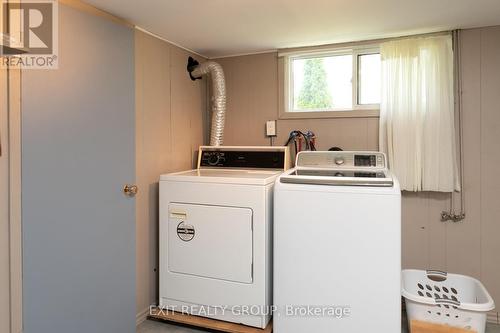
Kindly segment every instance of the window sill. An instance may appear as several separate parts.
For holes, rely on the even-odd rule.
[[[378,118],[380,113],[378,109],[355,109],[353,110],[325,111],[294,112],[280,112],[279,119],[313,119],[336,118]]]

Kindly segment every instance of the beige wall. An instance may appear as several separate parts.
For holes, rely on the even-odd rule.
[[[20,157],[21,153],[20,144],[20,108],[21,74],[19,69],[12,68],[8,69],[0,68],[0,208],[0,332],[18,333],[22,331],[22,281],[21,224],[20,213],[21,195],[20,190],[21,168]],[[19,16],[11,15],[10,21],[20,23]],[[0,7],[0,26],[2,26],[3,13],[4,7]]]
[[[497,99],[500,92],[500,27],[469,30],[463,32],[462,55],[465,161],[465,184],[467,219],[461,223],[440,223],[440,212],[449,208],[449,195],[440,193],[403,193],[402,226],[403,268],[440,269],[474,276],[481,279],[496,301],[500,302],[500,215],[500,179],[495,173],[500,163],[500,104]],[[216,59],[223,66],[227,79],[228,107],[225,145],[268,145],[269,141],[264,135],[264,121],[278,118],[278,61],[276,53]],[[333,119],[278,120],[278,133],[277,144],[283,144],[291,129],[312,130],[318,135],[318,149],[327,149],[332,146],[339,146],[347,150],[376,150],[378,146],[378,118],[337,118]]]
[[[278,119],[278,61],[276,52],[256,55],[217,59],[223,67],[226,76],[227,102],[227,125],[225,131],[225,144],[252,145],[252,144],[267,145],[270,141],[264,136],[265,126],[265,120]],[[284,144],[290,131],[294,129],[312,129],[318,137],[318,149],[327,149],[332,146],[340,146],[346,149],[376,149],[378,134],[378,118],[338,118],[336,119],[323,119],[301,120],[296,119],[284,120],[279,120],[277,128],[278,132],[277,144]]]
[[[20,154],[20,71],[16,69],[5,70],[0,68],[0,143],[1,147],[0,166],[0,288],[0,332],[9,332],[16,333],[22,331],[22,283],[21,279],[22,269],[20,207],[21,200],[20,189]]]
[[[136,219],[137,311],[139,320],[143,319],[148,306],[157,302],[158,292],[158,182],[159,174],[193,168],[197,147],[203,143],[204,133],[203,125],[206,114],[206,89],[205,80],[191,81],[186,70],[187,59],[191,54],[181,49],[142,32],[136,30],[136,159],[136,180],[139,190],[136,200]]]
[[[0,143],[1,147],[0,166],[0,201],[0,332],[10,332],[10,284],[9,286],[10,277],[9,252],[10,254],[9,243],[9,178],[8,165],[9,165],[7,145],[8,135],[8,125],[7,80],[7,71],[0,68]]]

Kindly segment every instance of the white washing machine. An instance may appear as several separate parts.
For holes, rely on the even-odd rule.
[[[401,253],[401,196],[398,182],[387,168],[385,155],[377,152],[333,152],[300,152],[297,157],[296,167],[282,174],[276,181],[275,187],[274,236],[274,303],[277,308],[273,321],[274,333],[330,333],[334,332],[351,333],[370,332],[399,333],[401,329],[401,298],[400,289]]]
[[[288,166],[288,149],[284,147],[205,147],[200,147],[198,169],[164,175],[160,179],[160,307],[186,313],[258,327],[265,328],[270,318],[269,308],[272,300],[272,244],[273,188],[275,180]]]

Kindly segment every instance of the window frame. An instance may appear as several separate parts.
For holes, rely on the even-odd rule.
[[[358,47],[354,46],[343,48],[333,48],[292,52],[279,55],[283,58],[283,87],[282,106],[279,113],[279,119],[289,119],[300,118],[305,119],[310,118],[365,117],[379,117],[380,104],[359,104],[359,56],[380,53],[379,45],[363,45]],[[337,56],[352,55],[352,108],[337,108],[325,110],[297,111],[292,111],[294,102],[293,89],[294,86],[293,81],[292,65],[293,60],[318,57]]]

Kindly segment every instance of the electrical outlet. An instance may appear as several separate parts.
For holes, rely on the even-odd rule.
[[[266,122],[266,136],[271,137],[273,137],[277,135],[276,132],[276,120],[271,120]]]

